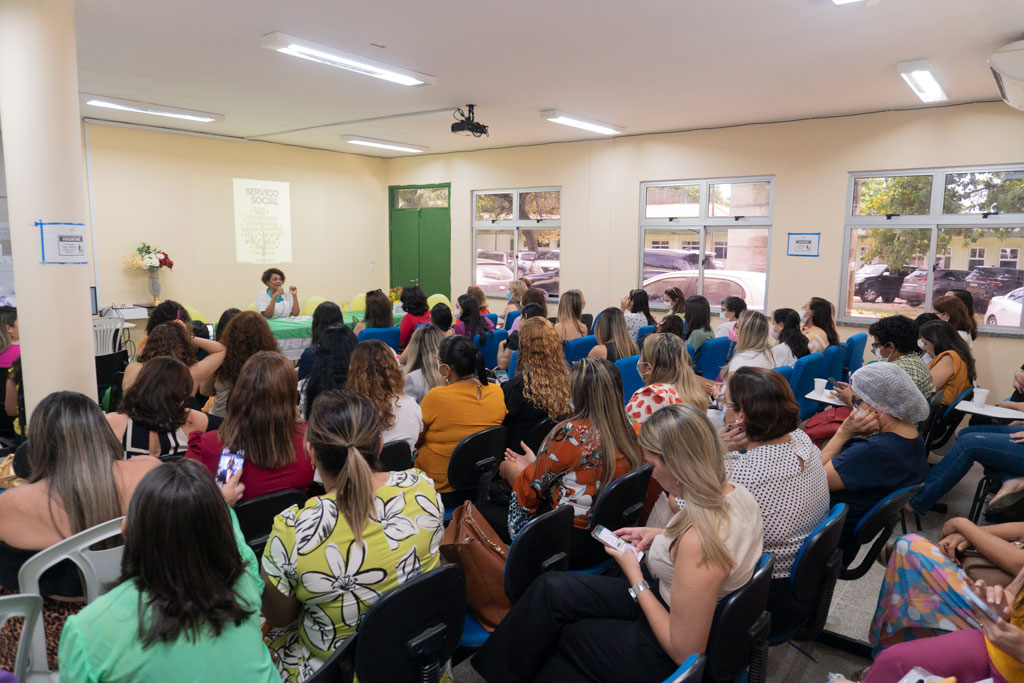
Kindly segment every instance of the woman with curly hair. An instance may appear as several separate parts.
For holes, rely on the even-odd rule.
[[[279,351],[279,346],[266,320],[260,313],[253,311],[246,311],[240,313],[230,320],[224,332],[223,343],[226,349],[226,354],[223,362],[213,375],[204,382],[201,388],[203,394],[214,397],[212,406],[209,413],[222,418],[226,415],[228,403],[232,388],[245,362],[256,353],[262,351]]]
[[[569,373],[559,335],[554,326],[546,318],[534,317],[523,323],[519,333],[519,357],[516,375],[502,386],[508,412],[503,423],[508,432],[507,446],[516,447],[527,438],[534,427],[545,418],[561,419],[570,413]]]
[[[122,390],[127,391],[136,380],[144,365],[148,361],[161,356],[170,356],[183,362],[189,369],[193,385],[189,396],[194,396],[199,388],[200,384],[212,376],[225,359],[225,346],[218,342],[195,337],[187,322],[177,320],[159,325],[152,330],[147,338],[147,343],[138,357],[125,368],[122,384]],[[199,361],[195,360],[197,348],[207,352],[207,356]]]
[[[405,382],[402,371],[391,348],[380,340],[368,340],[358,344],[351,355],[346,388],[365,395],[381,417],[383,443],[402,440],[407,442],[411,449],[415,449],[416,442],[422,429],[422,414],[419,404],[412,398],[403,394]]]

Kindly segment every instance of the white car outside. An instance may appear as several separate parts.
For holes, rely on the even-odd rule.
[[[984,317],[985,325],[1016,327],[1020,326],[1022,311],[1022,298],[1024,298],[1024,288],[1018,288],[1003,295],[993,297],[989,303]]]
[[[766,277],[764,273],[730,270],[705,270],[703,293],[712,307],[717,307],[726,296],[737,296],[745,300],[749,309],[760,310],[764,309]],[[649,293],[651,305],[661,307],[668,306],[663,293],[670,287],[678,287],[686,298],[697,293],[697,270],[664,273],[643,281],[643,289]]]

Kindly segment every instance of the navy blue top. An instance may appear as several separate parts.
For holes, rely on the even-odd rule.
[[[315,363],[316,355],[316,347],[312,344],[303,351],[298,364],[297,379],[300,381],[308,377]]]

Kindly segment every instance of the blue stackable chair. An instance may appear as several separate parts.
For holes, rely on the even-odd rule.
[[[692,366],[693,364],[696,353],[695,349],[692,345],[688,344],[686,346],[690,361]]]
[[[578,338],[566,343],[564,349],[565,357],[568,364],[571,365],[577,361],[587,357],[591,350],[597,345],[596,338],[592,335]]]
[[[732,343],[727,337],[717,337],[705,342],[700,349],[700,357],[697,361],[695,370],[702,377],[713,381],[718,378],[722,367],[726,365]]]
[[[689,656],[676,671],[667,678],[663,683],[699,683],[702,679],[703,672],[705,667],[705,656],[701,654],[695,654]]]
[[[498,315],[495,313],[488,313],[481,316],[490,320],[495,330],[498,328]]]
[[[867,333],[858,333],[850,337],[845,343],[847,350],[845,361],[842,380],[849,382],[849,376],[863,365],[863,359],[868,337]]]
[[[903,533],[906,533],[905,522],[903,515],[904,509],[911,499],[923,488],[923,484],[916,484],[896,490],[875,504],[858,522],[854,529],[856,541],[860,545],[865,545],[874,540],[866,555],[862,559],[858,566],[844,568],[839,577],[844,580],[856,580],[865,575],[892,534],[897,522],[901,524]]]
[[[628,403],[634,392],[642,387],[644,383],[637,369],[636,364],[640,359],[640,355],[636,355],[622,358],[615,362],[615,366],[619,371],[622,378],[624,398],[624,404]]]
[[[792,380],[793,370],[793,366],[782,366],[775,368],[775,371],[784,377],[789,384]]]
[[[359,342],[369,340],[379,340],[384,342],[398,353],[400,344],[400,327],[390,327],[388,328],[367,328],[362,330],[357,337]]]
[[[823,357],[822,353],[812,353],[797,360],[793,368],[790,385],[800,406],[800,419],[804,420],[815,414],[819,409],[819,403],[804,397],[814,389],[814,379],[819,376]]]
[[[766,610],[774,561],[773,557],[767,553],[762,556],[749,581],[720,600],[715,611],[705,650],[707,659],[703,680],[718,682],[741,680],[745,672],[750,683],[765,683],[771,616]]]
[[[485,367],[489,369],[495,368],[498,364],[497,357],[499,344],[507,339],[508,331],[504,330],[495,330],[486,335],[486,340],[482,342],[480,334],[474,336],[474,344],[482,351],[485,361]]]
[[[518,361],[518,349],[513,354],[510,360],[510,364],[508,369],[507,374],[509,378],[514,377],[517,369]]]
[[[504,329],[511,331],[512,326],[515,320],[521,315],[521,311],[515,310],[517,311],[512,311],[507,314],[504,321]]]
[[[821,366],[816,377],[828,379],[830,377],[837,379],[841,379],[847,350],[839,345],[830,346],[824,351]]]

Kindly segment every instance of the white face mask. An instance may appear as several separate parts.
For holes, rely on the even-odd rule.
[[[810,322],[811,316],[809,311],[802,311],[801,316],[801,323],[804,325],[808,325]]]
[[[771,334],[771,335],[774,340],[778,340],[780,337],[780,333],[772,329]]]
[[[882,362],[888,362],[889,359],[885,357],[882,353],[881,348],[877,348],[872,350],[877,359]]]
[[[919,347],[922,351],[926,351],[924,340],[919,338],[917,341],[918,348]]]

